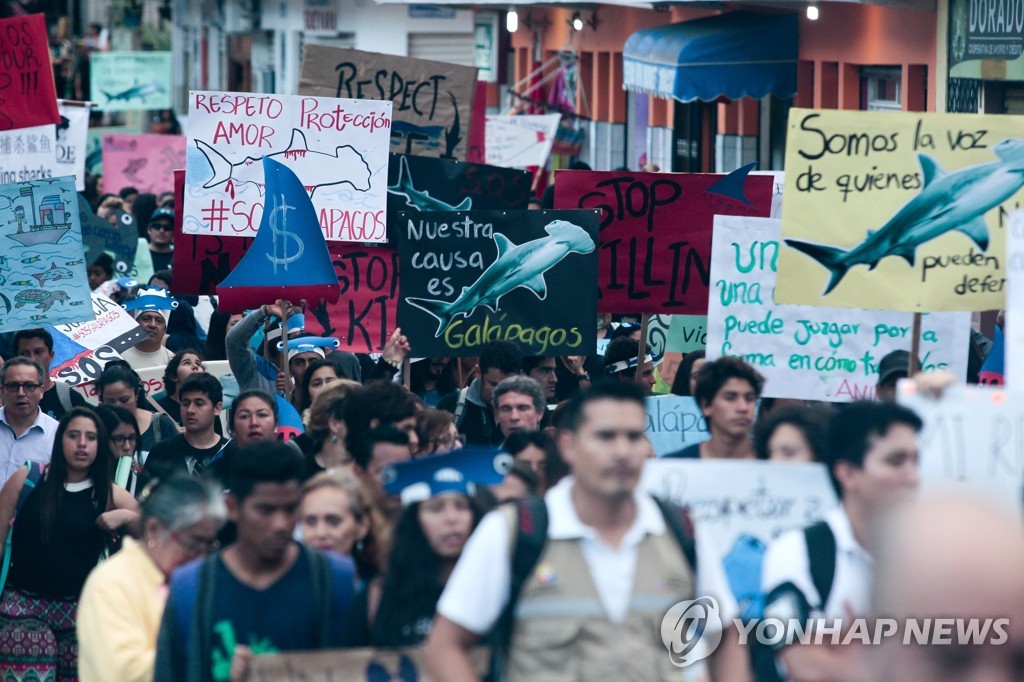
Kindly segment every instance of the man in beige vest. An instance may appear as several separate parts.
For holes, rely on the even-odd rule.
[[[547,539],[514,604],[510,643],[501,678],[537,682],[548,680],[682,680],[683,673],[673,662],[663,636],[663,618],[674,604],[699,597],[713,597],[720,605],[720,616],[704,633],[720,632],[722,642],[707,660],[714,680],[741,682],[751,679],[746,650],[739,645],[734,627],[720,628],[736,615],[736,607],[717,556],[702,535],[695,539],[696,574],[673,528],[680,527],[665,516],[653,498],[637,489],[648,449],[644,432],[647,421],[643,393],[635,384],[605,383],[578,394],[565,407],[558,441],[559,451],[573,472],[545,494]],[[433,678],[454,682],[478,679],[466,653],[499,622],[509,603],[513,580],[512,560],[517,534],[524,528],[508,507],[485,516],[467,544],[439,602],[435,622],[426,645],[426,665]]]

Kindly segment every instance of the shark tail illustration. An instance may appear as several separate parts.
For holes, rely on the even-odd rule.
[[[823,295],[829,294],[840,282],[848,271],[849,267],[844,261],[847,252],[841,249],[790,239],[785,239],[786,244],[804,253],[817,261],[829,270],[831,277]]]
[[[410,297],[405,300],[410,304],[422,310],[438,320],[438,329],[434,337],[439,338],[452,321],[451,304],[447,302],[435,300]]]
[[[196,145],[206,158],[213,172],[213,177],[202,187],[210,188],[223,183],[230,179],[232,171],[231,163],[221,154],[210,145],[202,140],[196,140]]]
[[[104,90],[100,90],[106,98],[108,103],[113,100],[117,98],[117,94],[112,94]]]

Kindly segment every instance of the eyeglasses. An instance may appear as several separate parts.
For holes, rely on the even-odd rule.
[[[167,223],[162,221],[157,223],[151,223],[148,227],[152,230],[162,231],[166,231],[170,232],[173,231],[173,224]]]
[[[137,439],[136,435],[132,434],[130,435],[115,435],[110,437],[110,439],[117,447],[122,447],[129,443],[134,444],[136,443]]]
[[[203,555],[217,550],[220,546],[219,540],[215,538],[210,539],[204,538],[189,537],[176,531],[171,531],[170,536],[187,552],[192,555]]]
[[[8,382],[3,384],[3,389],[11,393],[18,393],[22,388],[27,393],[31,393],[41,388],[42,384],[31,382],[24,382],[20,383],[14,382]]]

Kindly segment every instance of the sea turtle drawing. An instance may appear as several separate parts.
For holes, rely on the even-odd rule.
[[[32,304],[43,311],[48,311],[57,301],[68,301],[69,297],[65,291],[55,291],[51,292],[40,289],[26,289],[15,295],[16,308],[20,308],[24,306]]]

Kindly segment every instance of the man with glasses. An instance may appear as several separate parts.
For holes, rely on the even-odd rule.
[[[173,210],[168,208],[159,208],[153,213],[148,224],[149,250],[153,266],[153,272],[171,269],[173,257],[173,227],[175,214]]]
[[[59,421],[73,407],[87,405],[84,397],[65,383],[52,381],[48,373],[44,381],[43,396],[39,404],[40,411]],[[43,328],[17,331],[14,336],[13,345],[17,355],[34,359],[46,370],[50,368],[54,359],[53,342],[52,335]]]
[[[50,460],[54,439],[58,424],[57,420],[43,413],[39,408],[46,376],[42,366],[35,360],[25,357],[14,357],[0,368],[0,395],[2,395],[4,407],[0,409],[0,452],[3,458],[0,483],[5,483],[15,471],[29,460],[46,465]]]

